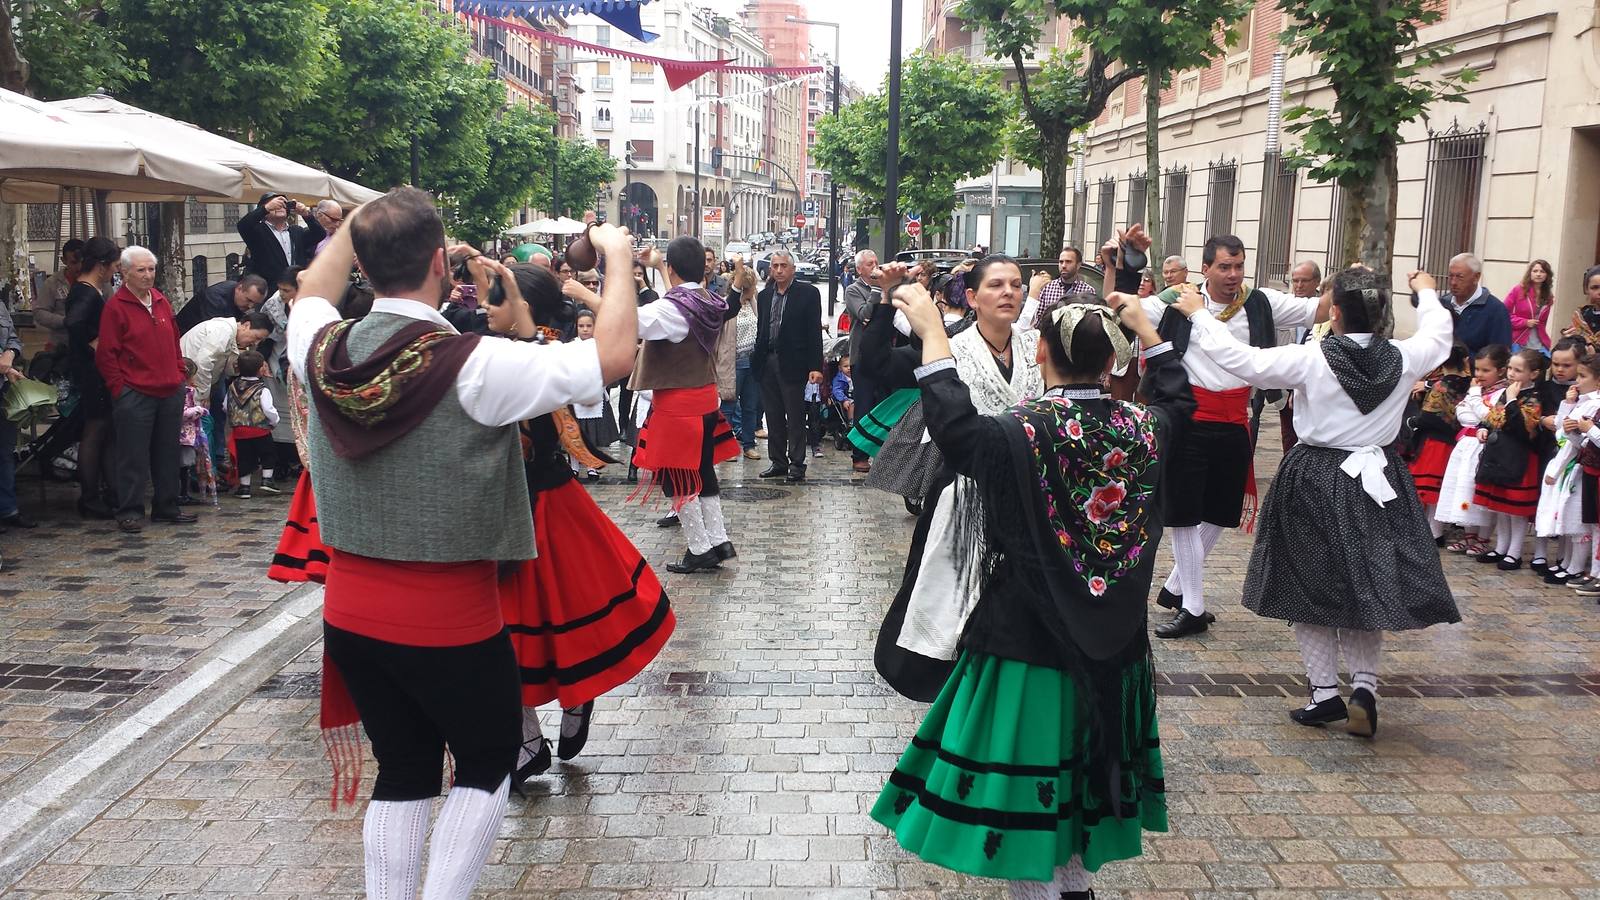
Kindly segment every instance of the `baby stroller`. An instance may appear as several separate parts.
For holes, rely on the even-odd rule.
[[[848,437],[853,421],[844,404],[835,398],[832,389],[834,378],[838,374],[841,360],[847,357],[849,350],[849,335],[829,339],[824,350],[824,378],[822,386],[822,405],[820,419],[823,436],[830,437],[836,450],[843,451],[851,448]]]

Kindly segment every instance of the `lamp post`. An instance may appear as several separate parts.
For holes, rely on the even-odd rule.
[[[899,168],[899,142],[903,0],[891,0],[891,23],[887,122],[885,195],[883,201],[885,246],[884,261],[893,261],[898,252],[900,227],[898,206]]]
[[[836,178],[829,171],[830,197],[828,238],[829,244],[828,267],[828,307],[830,320],[834,317],[838,283],[837,249],[838,245],[838,194]],[[834,50],[832,60],[832,114],[836,119],[840,110],[841,87],[840,64],[840,45],[841,27],[839,23],[792,16],[787,16],[786,22],[805,24],[829,28],[834,31]]]

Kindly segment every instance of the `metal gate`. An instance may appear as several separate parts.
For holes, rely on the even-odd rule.
[[[1330,274],[1355,263],[1355,259],[1342,259],[1343,245],[1346,235],[1344,207],[1345,191],[1338,182],[1334,181],[1331,185],[1329,242],[1326,267]]]
[[[1208,167],[1208,181],[1206,239],[1214,236],[1232,234],[1234,227],[1234,203],[1237,173],[1237,165],[1235,160],[1219,161]]]
[[[1488,133],[1486,122],[1465,130],[1455,123],[1446,131],[1429,133],[1427,171],[1422,224],[1420,268],[1432,274],[1443,284],[1450,259],[1458,253],[1475,251],[1475,237]]]
[[[1187,200],[1188,172],[1187,167],[1177,167],[1165,173],[1162,222],[1163,245],[1168,255],[1184,256]],[[1153,265],[1160,261],[1151,260]]]
[[[1115,222],[1114,209],[1116,189],[1116,180],[1114,176],[1107,176],[1098,182],[1098,196],[1099,234],[1097,244],[1101,245],[1115,237]]]
[[[1145,173],[1137,173],[1129,176],[1129,194],[1128,207],[1124,222],[1125,227],[1144,222],[1148,195],[1148,180]]]
[[[1257,287],[1273,284],[1287,285],[1290,262],[1291,239],[1297,171],[1285,161],[1280,152],[1267,152],[1263,158],[1263,181],[1262,212],[1256,257],[1255,283]]]

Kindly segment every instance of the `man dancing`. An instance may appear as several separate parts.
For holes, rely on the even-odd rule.
[[[546,345],[458,334],[437,311],[451,284],[443,224],[427,193],[403,187],[363,206],[307,269],[286,330],[291,366],[311,396],[307,444],[322,539],[331,549],[324,596],[323,725],[335,767],[335,799],[354,800],[362,753],[351,732],[359,720],[371,741],[379,769],[363,827],[367,895],[378,899],[415,896],[432,799],[439,795],[447,748],[453,760],[454,780],[434,826],[423,898],[466,898],[477,880],[501,822],[522,733],[518,667],[501,615],[496,562],[530,559],[535,549],[517,423],[576,402],[600,402],[605,385],[630,371],[636,340],[635,304],[607,302],[598,314],[593,341]],[[363,320],[344,320],[328,298],[344,297],[355,256],[378,296]],[[626,230],[604,225],[591,235],[609,259],[625,265],[632,251]],[[490,262],[509,295],[517,296],[509,271]]]
[[[1439,304],[1432,276],[1419,272],[1409,276],[1419,310],[1416,335],[1392,341],[1393,315],[1385,280],[1367,269],[1347,269],[1335,278],[1330,335],[1317,342],[1263,351],[1245,346],[1195,297],[1180,297],[1172,308],[1192,322],[1194,345],[1214,367],[1263,389],[1295,389],[1295,418],[1299,443],[1285,455],[1268,495],[1245,581],[1244,605],[1260,615],[1293,622],[1311,686],[1311,703],[1290,713],[1294,721],[1314,727],[1348,718],[1350,734],[1375,736],[1378,659],[1384,630],[1405,630],[1461,621],[1409,471],[1392,449],[1414,384],[1447,358],[1452,341],[1452,316]],[[1353,687],[1348,708],[1339,691],[1338,667],[1341,647]]]
[[[1225,530],[1240,526],[1248,496],[1253,523],[1256,492],[1249,422],[1250,383],[1220,368],[1201,348],[1190,349],[1190,321],[1154,295],[1143,300],[1147,316],[1159,321],[1158,333],[1181,352],[1197,404],[1193,425],[1175,445],[1167,477],[1173,486],[1165,498],[1165,519],[1176,563],[1158,597],[1158,605],[1177,610],[1172,619],[1154,629],[1157,638],[1181,638],[1206,631],[1216,617],[1205,609],[1204,562]],[[1261,349],[1276,345],[1276,328],[1308,326],[1327,318],[1327,309],[1318,298],[1298,298],[1263,288],[1246,289],[1244,284],[1245,246],[1236,236],[1222,235],[1208,238],[1202,252],[1203,300],[1219,324],[1237,338]]]

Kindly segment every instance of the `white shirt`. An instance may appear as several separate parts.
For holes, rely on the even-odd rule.
[[[1191,356],[1199,346],[1208,365],[1217,368],[1242,383],[1262,389],[1295,389],[1294,424],[1299,440],[1307,445],[1352,450],[1389,445],[1397,438],[1406,404],[1417,381],[1445,360],[1453,340],[1453,318],[1431,289],[1418,292],[1417,330],[1412,337],[1393,341],[1404,357],[1400,380],[1387,398],[1368,414],[1362,414],[1340,385],[1324,357],[1320,342],[1264,349],[1252,348],[1206,310],[1192,316]],[[1370,345],[1372,334],[1348,334],[1351,339],[1363,346]]]
[[[638,336],[640,340],[664,340],[674,343],[682,342],[689,335],[689,323],[677,306],[663,297],[638,308]],[[693,282],[685,282],[681,286],[694,290],[702,288],[700,284]]]
[[[263,413],[271,425],[275,426],[279,423],[280,415],[276,410],[274,402],[272,398],[270,389],[263,389],[259,396],[260,407]],[[231,396],[230,394],[229,404],[231,407]]]
[[[281,247],[284,255],[285,264],[293,264],[292,241],[292,233],[287,223],[282,229],[274,227],[269,224],[269,229]]]
[[[183,335],[180,341],[180,351],[184,357],[193,361],[197,368],[195,383],[198,398],[203,403],[207,403],[213,386],[226,371],[229,357],[237,353],[239,349],[236,342],[238,322],[230,317],[215,317],[202,322]]]
[[[1235,376],[1211,358],[1208,352],[1192,340],[1184,355],[1183,363],[1192,385],[1215,392],[1250,387],[1265,388],[1269,386]],[[1271,306],[1275,328],[1307,327],[1315,323],[1319,298],[1297,298],[1283,292],[1260,288]],[[1227,323],[1216,321],[1212,315],[1206,316],[1228,332],[1241,344],[1249,345],[1249,325],[1247,313],[1242,307]],[[1141,300],[1149,321],[1158,325],[1167,308],[1156,294]],[[1216,314],[1228,306],[1213,301],[1203,284],[1200,289],[1206,300],[1206,310]]]
[[[594,403],[603,398],[604,390],[596,343],[590,340],[565,344],[543,344],[492,338],[481,339],[456,376],[457,397],[467,415],[480,424],[493,427],[504,426],[551,412],[572,403]],[[287,334],[288,353],[294,374],[307,384],[305,365],[316,334],[325,326],[341,318],[337,310],[324,297],[299,298],[291,310]],[[433,308],[411,299],[385,298],[373,302],[372,311],[427,321],[453,333],[455,329]]]

